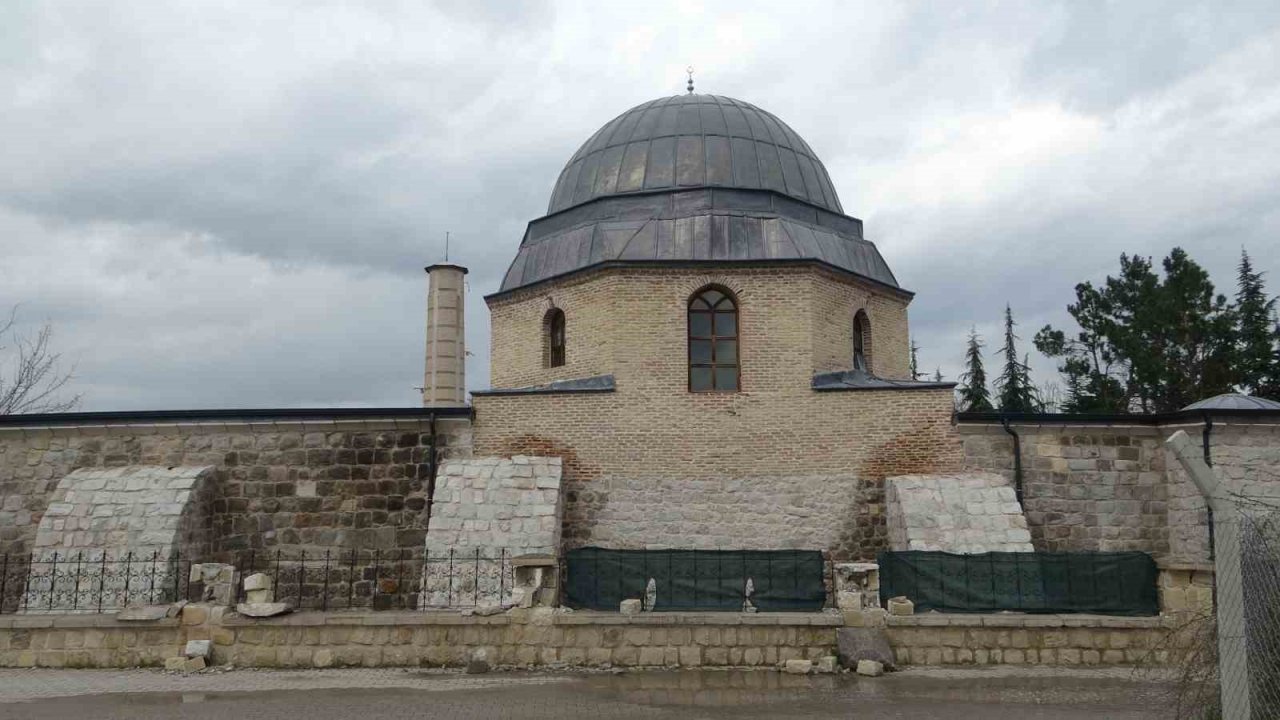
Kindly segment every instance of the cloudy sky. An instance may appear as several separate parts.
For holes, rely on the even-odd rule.
[[[59,349],[74,362],[84,409],[415,405],[421,378],[426,264],[441,259],[446,230],[453,234],[452,259],[469,266],[469,370],[472,388],[487,386],[487,316],[481,297],[496,289],[528,221],[540,215],[563,162],[599,126],[636,103],[682,91],[685,65],[695,65],[698,89],[754,102],[787,120],[825,161],[847,212],[860,218],[903,284],[918,293],[910,313],[923,364],[954,378],[971,324],[995,343],[1002,306],[1012,303],[1027,341],[1046,322],[1062,323],[1074,283],[1115,272],[1120,252],[1160,256],[1181,244],[1229,291],[1240,249],[1246,247],[1280,290],[1280,3],[1063,2],[1059,3],[674,3],[284,2],[7,2],[0,28],[0,308],[19,303],[26,326],[51,320]],[[1051,362],[1037,360],[1038,381],[1050,380]]]

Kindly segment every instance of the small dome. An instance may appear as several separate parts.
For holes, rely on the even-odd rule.
[[[743,101],[716,95],[688,94],[657,99],[632,108],[605,125],[581,146],[560,173],[549,203],[548,215],[601,197],[656,190],[711,186],[775,191],[832,212],[844,214],[825,167],[802,138],[774,115]]]
[[[1280,402],[1273,401],[1268,399],[1255,397],[1237,393],[1225,393],[1192,404],[1185,407],[1185,411],[1200,410],[1267,410],[1280,411]]]

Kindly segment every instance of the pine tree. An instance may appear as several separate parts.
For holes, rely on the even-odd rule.
[[[940,367],[937,367],[935,371],[934,378],[933,377],[934,382],[940,383],[944,381],[944,377],[941,371]]]
[[[1015,342],[1020,338],[1014,333],[1015,324],[1012,314],[1011,307],[1007,305],[1005,317],[1005,343],[1000,353],[1005,357],[1002,372],[994,383],[997,393],[999,410],[1003,412],[1021,412],[1026,413],[1039,412],[1042,407],[1038,400],[1035,387],[1031,381],[1029,367],[1025,358],[1019,358]]]
[[[966,352],[965,369],[960,378],[961,384],[959,391],[960,406],[963,411],[976,412],[992,411],[991,397],[988,388],[982,354],[983,343],[975,328],[971,328]]]
[[[1241,389],[1252,394],[1258,394],[1267,389],[1270,380],[1276,379],[1277,351],[1276,299],[1267,297],[1264,286],[1263,273],[1254,270],[1247,252],[1242,249],[1241,258],[1238,268],[1238,290],[1236,296],[1235,309],[1238,321],[1237,332],[1237,355],[1235,365],[1238,373],[1237,382]]]
[[[918,369],[918,352],[919,348],[913,337],[910,342],[910,364],[909,368],[912,380],[917,381],[921,379],[921,374]]]

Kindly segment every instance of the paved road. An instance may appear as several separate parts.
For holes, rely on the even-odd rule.
[[[1024,720],[1097,717],[1121,720],[1167,717],[1160,703],[1162,685],[1137,680],[1122,671],[993,670],[913,670],[875,679],[840,676],[795,677],[769,671],[640,672],[621,674],[498,674],[467,676],[451,672],[401,670],[253,671],[175,676],[153,671],[0,671],[0,719],[38,720],[73,718],[152,720],[181,718],[185,720],[324,720],[390,718],[563,720],[570,717],[597,720],[709,720],[755,718],[811,720],[830,718],[945,718],[949,720]]]

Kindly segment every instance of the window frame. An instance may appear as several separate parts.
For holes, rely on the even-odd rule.
[[[864,308],[859,308],[854,314],[852,326],[852,365],[854,369],[860,369],[871,375],[871,354],[868,350],[871,330],[868,316]],[[860,368],[858,360],[860,354],[862,361]]]
[[[547,313],[544,319],[544,340],[546,344],[545,367],[550,368],[556,368],[565,366],[567,361],[567,320],[562,309],[553,306]]]
[[[686,345],[687,391],[693,393],[737,393],[742,391],[741,371],[742,363],[742,336],[740,303],[735,293],[720,285],[706,285],[691,294],[686,303]],[[710,387],[705,389],[694,389],[694,369],[709,368],[711,377]],[[717,335],[716,320],[717,315],[733,315],[733,333],[729,335]],[[717,351],[721,343],[733,342],[735,360],[731,363],[717,361]],[[695,341],[708,343],[710,347],[710,360],[705,362],[695,362],[693,352]],[[719,388],[717,382],[718,370],[733,368],[733,388]],[[694,335],[694,314],[708,316],[708,335]],[[713,303],[705,296],[713,291],[722,296]],[[706,309],[694,307],[700,302],[706,305]],[[720,309],[727,306],[729,310]]]

